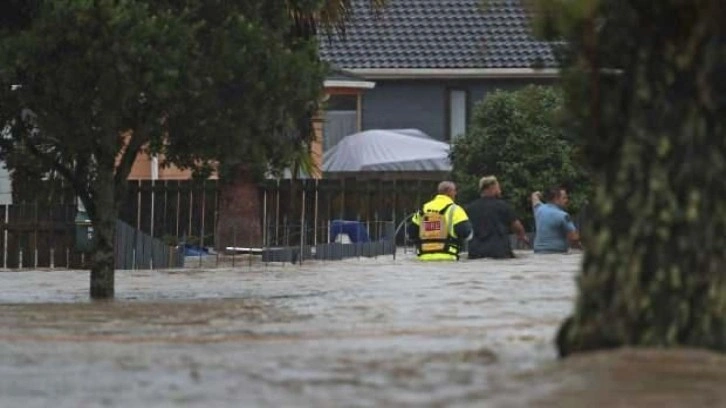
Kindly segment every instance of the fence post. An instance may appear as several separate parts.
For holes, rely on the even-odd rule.
[[[181,196],[181,188],[180,183],[178,180],[176,186],[177,198],[176,203],[175,220],[176,238],[177,242],[179,241],[180,223],[180,218]]]
[[[34,224],[33,243],[34,251],[33,249],[34,263],[34,269],[37,269],[38,265],[38,230],[39,226],[38,213],[38,201],[35,201],[34,206]]]
[[[305,183],[303,183],[302,195],[301,212],[301,219],[300,244],[299,263],[301,266],[303,262],[303,258],[305,231],[305,224],[306,192]]]
[[[218,212],[216,209],[217,207],[215,206],[215,226],[213,229],[214,233],[215,251],[215,267],[219,267],[219,260],[220,252],[223,252],[223,247],[222,249],[220,245],[219,234],[218,228],[216,226],[218,222]]]
[[[141,225],[140,221],[141,213],[141,180],[137,180],[137,187],[138,185],[137,192],[137,218],[136,229],[140,231]]]
[[[375,241],[377,246],[381,243],[380,230],[378,218],[378,213],[377,210],[374,214],[374,225],[376,232],[376,241]],[[374,252],[374,259],[377,259],[378,253],[378,252],[377,248]]]
[[[205,248],[205,229],[206,195],[206,180],[203,180],[202,185],[201,221],[200,228],[200,246],[199,267],[202,267],[202,253],[201,249]]]
[[[279,177],[276,181],[276,203],[275,226],[275,245],[278,246],[280,242],[279,237],[279,232],[280,210],[280,180]]]
[[[263,228],[262,237],[263,241],[262,245],[263,251],[265,247],[266,249],[267,243],[267,236],[268,230],[267,232],[268,227],[267,222],[267,201],[268,192],[266,187],[264,188],[263,197]]]
[[[393,223],[392,228],[393,234],[391,239],[392,239],[391,243],[392,245],[393,259],[394,263],[396,259],[397,245],[397,224],[395,219],[394,217],[394,221],[391,222]]]
[[[318,226],[318,210],[319,188],[319,179],[315,178],[315,185],[314,208],[314,222],[313,226],[314,232],[314,237],[313,244],[317,246],[318,240],[317,242]]]
[[[235,263],[236,247],[237,247],[236,240],[236,224],[233,228],[233,241],[232,260],[232,265],[233,269],[235,267]]]
[[[407,215],[408,213],[407,209],[404,209],[404,229],[403,234],[404,248],[404,254],[407,254],[407,231],[408,219]]]
[[[285,243],[282,245],[286,247],[289,246],[289,232],[287,218],[287,213],[283,218],[283,242]]]
[[[162,239],[166,235],[168,230],[167,227],[167,221],[168,199],[168,181],[164,180],[163,183],[163,189],[164,193],[163,200],[162,225]],[[169,265],[173,265],[170,262]]]
[[[48,221],[50,225],[49,252],[49,265],[50,269],[54,269],[54,265],[55,261],[54,259],[55,239],[55,228],[53,208],[49,206],[48,217]]]
[[[154,172],[152,170],[151,191],[151,199],[150,222],[150,235],[153,239],[155,235],[155,228],[154,230],[155,224],[155,181],[156,181]],[[151,268],[153,270],[153,264]],[[152,160],[157,159],[153,158]],[[153,249],[152,254],[153,256]]]
[[[361,254],[361,245],[360,241],[361,237],[360,238],[361,217],[359,213],[356,218],[357,222],[356,229],[356,235],[357,237],[355,245],[357,258],[360,260]]]
[[[135,229],[134,232],[133,244],[132,255],[132,270],[136,270],[136,261],[137,237],[138,229]]]
[[[284,242],[283,246],[285,247],[285,251],[289,251],[289,228],[287,218],[287,214],[285,214],[283,228]],[[283,259],[283,267],[285,263]]]
[[[8,232],[9,218],[9,209],[10,205],[5,205],[5,222],[3,234],[4,238],[4,245],[3,268],[7,270],[8,264],[7,260],[8,254],[8,240],[9,236]]]
[[[192,230],[193,210],[193,200],[194,196],[193,191],[193,187],[191,184],[189,187],[189,221],[188,232],[191,236]]]

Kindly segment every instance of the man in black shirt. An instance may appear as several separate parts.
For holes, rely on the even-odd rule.
[[[469,242],[468,259],[487,258],[514,258],[509,238],[510,231],[514,232],[520,240],[530,245],[521,222],[517,219],[512,207],[508,203],[501,199],[501,188],[495,176],[485,176],[479,181],[480,198],[468,204],[465,208],[472,225],[474,236]]]

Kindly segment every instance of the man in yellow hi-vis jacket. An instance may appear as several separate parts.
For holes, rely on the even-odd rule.
[[[412,217],[412,222],[407,229],[408,234],[416,244],[418,258],[425,261],[451,261],[459,259],[459,251],[464,242],[472,238],[472,228],[465,210],[453,202],[456,196],[456,185],[449,181],[442,181],[438,187],[438,194],[430,201],[424,204],[422,208]]]

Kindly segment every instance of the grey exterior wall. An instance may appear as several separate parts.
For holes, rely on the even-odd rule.
[[[363,130],[377,129],[416,128],[439,140],[448,140],[448,91],[454,89],[468,91],[468,111],[467,120],[471,121],[471,113],[474,105],[485,98],[488,93],[498,89],[515,89],[530,84],[554,84],[556,79],[526,79],[498,80],[477,79],[475,80],[375,80],[376,87],[363,93],[362,106],[362,124]]]

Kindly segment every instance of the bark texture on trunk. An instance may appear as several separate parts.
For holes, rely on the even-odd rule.
[[[217,250],[223,250],[228,246],[257,247],[262,246],[262,224],[261,220],[262,208],[260,189],[252,173],[241,166],[234,172],[236,176],[231,180],[226,180],[221,186],[219,204],[218,230]]]
[[[115,293],[115,273],[114,246],[117,211],[114,196],[115,192],[114,177],[113,171],[99,171],[94,187],[93,203],[93,211],[88,211],[94,228],[94,246],[91,257],[90,296],[94,299],[106,299],[113,298]]]
[[[598,349],[631,346],[667,347],[684,346],[726,350],[726,126],[725,87],[723,45],[711,40],[724,31],[709,23],[707,18],[688,20],[676,29],[668,21],[669,11],[651,15],[641,9],[636,24],[620,27],[620,35],[639,40],[632,49],[623,48],[624,70],[621,77],[600,87],[603,97],[601,111],[591,113],[590,122],[600,114],[600,125],[587,134],[586,150],[593,167],[597,190],[591,203],[592,217],[586,229],[585,255],[581,273],[577,279],[579,293],[574,312],[561,327],[556,340],[561,355]],[[688,3],[667,1],[669,8],[688,7]]]

